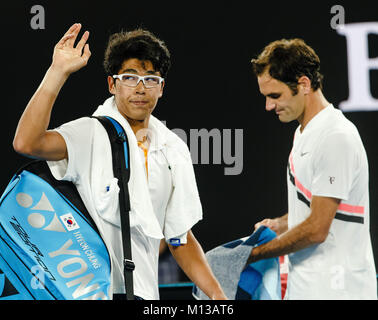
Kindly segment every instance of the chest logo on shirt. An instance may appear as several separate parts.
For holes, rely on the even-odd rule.
[[[333,184],[334,180],[335,182],[335,177],[331,177],[330,175],[329,180],[330,184]]]
[[[310,152],[301,152],[300,156],[302,157]]]

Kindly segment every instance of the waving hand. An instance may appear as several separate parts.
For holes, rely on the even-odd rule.
[[[84,32],[80,40],[75,47],[75,41],[81,28],[81,24],[77,23],[72,25],[61,39],[54,48],[53,59],[52,65],[57,69],[60,69],[64,74],[68,75],[72,73],[77,71],[83,67],[86,66],[91,54],[87,41],[89,36],[89,32],[87,31]]]

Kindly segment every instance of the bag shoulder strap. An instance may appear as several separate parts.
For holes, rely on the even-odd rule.
[[[92,116],[92,118],[96,118],[104,127],[108,133],[112,151],[113,175],[118,179],[118,183],[120,190],[119,194],[120,212],[121,228],[124,260],[124,275],[126,294],[126,300],[134,300],[133,277],[133,272],[135,266],[132,260],[131,247],[130,222],[129,220],[130,204],[129,192],[128,187],[128,183],[130,176],[129,147],[127,136],[122,126],[117,121],[110,117],[100,116]]]

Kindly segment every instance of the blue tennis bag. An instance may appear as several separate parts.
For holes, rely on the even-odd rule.
[[[95,224],[87,210],[74,184],[67,181],[55,180],[46,161],[36,160],[18,170],[9,183],[0,199],[0,300],[108,300],[111,296],[111,262],[108,250]],[[133,299],[133,282],[132,273],[134,265],[131,259],[131,247],[128,214],[130,207],[127,184],[130,172],[127,136],[119,123],[110,117],[95,117],[102,123],[108,134],[112,148],[113,170],[121,189],[120,196],[122,231],[125,264],[124,271],[127,299]]]
[[[0,299],[23,300],[71,300],[94,299],[109,299],[110,277],[110,260],[108,251],[95,225],[85,207],[74,185],[70,182],[54,180],[47,163],[43,161],[34,161],[19,170],[10,181],[0,200]]]

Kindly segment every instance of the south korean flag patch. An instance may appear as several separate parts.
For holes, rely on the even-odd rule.
[[[61,216],[60,217],[64,225],[68,231],[72,231],[80,228],[78,224],[72,215],[72,214],[69,213]]]

